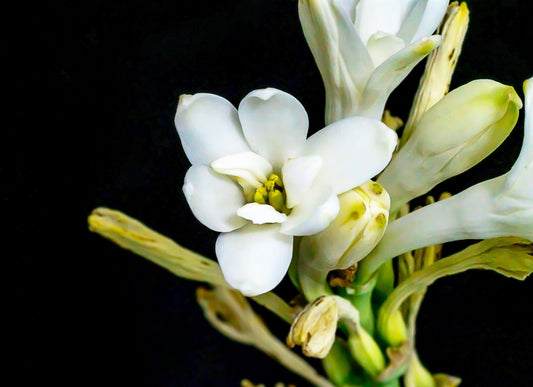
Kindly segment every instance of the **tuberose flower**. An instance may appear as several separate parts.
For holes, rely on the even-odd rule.
[[[228,101],[216,95],[203,93],[181,96],[176,113],[175,124],[185,152],[192,165],[186,174],[183,192],[192,211],[198,220],[206,226],[221,233],[216,241],[216,254],[226,281],[245,295],[252,296],[269,291],[279,283],[285,274],[291,261],[293,236],[312,235],[325,229],[338,213],[339,205],[337,195],[358,186],[380,172],[389,162],[397,141],[397,135],[378,120],[364,117],[353,117],[336,122],[307,138],[308,116],[300,102],[290,95],[277,89],[269,88],[253,91],[244,98],[237,109]]]
[[[324,81],[326,92],[326,123],[357,114],[380,118],[389,95],[419,62],[440,43],[440,36],[431,36],[443,18],[448,5],[448,0],[299,0],[299,14],[303,31]]]

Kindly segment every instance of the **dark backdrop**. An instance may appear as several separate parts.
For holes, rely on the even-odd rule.
[[[141,258],[124,251],[87,230],[86,218],[95,206],[118,208],[187,247],[213,258],[215,234],[198,223],[191,214],[180,190],[188,164],[172,123],[179,94],[209,92],[223,95],[236,105],[250,90],[272,86],[286,91],[298,98],[308,110],[312,132],[323,127],[323,85],[299,26],[296,0],[172,1],[138,1],[44,2],[35,7],[24,3],[4,14],[17,25],[8,32],[6,83],[16,87],[10,90],[7,117],[14,121],[5,128],[10,151],[4,180],[3,201],[8,223],[16,237],[6,234],[4,244],[16,250],[3,258],[15,266],[4,271],[8,280],[9,318],[15,325],[6,334],[17,344],[8,354],[19,386],[48,381],[53,385],[206,386],[238,386],[242,377],[271,387],[276,381],[307,385],[259,351],[230,341],[208,325],[193,297],[198,284],[180,279]],[[418,346],[422,361],[433,371],[462,376],[465,386],[533,386],[533,306],[533,280],[519,282],[486,272],[471,272],[438,281],[429,291],[418,319]],[[521,91],[522,81],[533,74],[533,62],[526,57],[532,37],[530,1],[470,0],[471,25],[452,87],[483,76],[507,83]],[[502,174],[511,166],[519,151],[523,125],[523,111],[517,129],[489,160],[438,188],[457,192],[480,180]],[[419,67],[390,99],[392,113],[406,115],[421,72]],[[266,320],[282,338],[288,327],[271,317]],[[292,295],[285,283],[278,292]]]

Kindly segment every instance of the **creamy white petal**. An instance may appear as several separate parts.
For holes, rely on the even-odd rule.
[[[175,123],[184,151],[192,165],[201,164],[208,165],[213,161],[219,158],[230,154],[249,151],[250,149],[243,135],[239,121],[237,111],[231,103],[222,97],[212,94],[201,93],[193,95],[182,95],[179,101],[175,118]]]
[[[320,156],[313,155],[311,156],[305,156],[292,159],[285,163],[282,169],[282,178],[285,189],[286,197],[286,207],[291,208],[298,204],[311,187],[322,165],[322,161]]]
[[[356,7],[356,11],[355,26],[365,44],[373,34],[379,31],[394,35],[400,30],[403,14],[402,10],[404,1],[398,0],[361,0]]]
[[[367,48],[375,67],[377,67],[390,57],[398,52],[404,48],[404,41],[401,39],[393,35],[381,32],[377,32],[370,37],[367,44]]]
[[[359,110],[360,114],[371,117],[381,119],[385,104],[390,94],[405,78],[418,63],[428,54],[440,44],[441,40],[441,36],[434,36],[420,40],[412,45],[406,47],[382,63],[373,73],[368,81],[362,96],[363,102]]]
[[[243,218],[251,221],[255,224],[276,223],[281,223],[287,219],[287,215],[276,210],[270,205],[266,204],[260,204],[255,202],[253,203],[249,203],[238,209],[237,212],[238,215]]]
[[[316,155],[322,158],[323,165],[317,177],[317,181],[322,185],[331,187],[335,193],[339,194],[357,186],[370,179],[380,172],[389,162],[397,143],[397,134],[379,120],[365,117],[354,116],[336,122],[317,132],[308,139],[304,152],[305,155]]]
[[[522,197],[533,197],[533,77],[524,82],[525,105],[524,134],[522,147],[518,158],[507,176],[503,190],[510,191],[515,195]]]
[[[322,76],[326,93],[326,122],[329,123],[350,115],[357,110],[363,89],[374,67],[365,45],[360,38],[354,26],[354,11],[357,1],[343,0],[320,1],[312,0],[300,0],[298,4],[298,10],[303,32]]]
[[[400,38],[404,39],[406,43],[410,43],[433,34],[441,22],[447,10],[449,1],[447,0],[418,0],[416,5],[406,17],[398,34]]]
[[[289,94],[273,88],[251,91],[241,102],[238,109],[239,117],[243,127],[243,133],[248,143],[253,150],[270,161],[275,170],[279,170],[286,160],[299,154],[305,142],[309,123],[307,114],[301,103],[295,98]]]
[[[192,165],[186,173],[183,189],[185,197],[193,213],[198,220],[207,227],[215,231],[222,232],[228,232],[243,226],[247,222],[237,215],[237,210],[244,205],[244,197],[242,191],[238,185],[228,177],[216,173],[210,168],[203,165]]]
[[[313,235],[323,230],[334,220],[338,213],[339,209],[339,201],[336,194],[330,187],[315,185],[311,189],[298,205],[294,207],[286,221],[282,223],[281,228],[282,233],[296,236]]]
[[[232,232],[219,234],[215,247],[217,258],[226,281],[233,287],[239,290],[246,296],[255,296],[270,291],[282,280],[288,269],[292,256],[292,249],[293,237],[279,233],[279,224],[254,225],[250,224]]]
[[[211,167],[217,172],[221,174],[238,177],[242,181],[255,188],[258,188],[265,182],[272,171],[272,167],[268,161],[261,156],[253,152],[244,152],[223,157],[212,162]]]

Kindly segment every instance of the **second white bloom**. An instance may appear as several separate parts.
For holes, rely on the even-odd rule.
[[[379,173],[389,162],[397,141],[396,134],[379,121],[370,118],[354,117],[336,122],[307,138],[308,118],[303,106],[291,95],[276,89],[269,88],[251,92],[241,102],[238,109],[225,99],[212,94],[185,95],[180,98],[175,121],[184,150],[192,165],[185,176],[184,193],[190,207],[197,219],[211,229],[221,233],[216,242],[216,254],[227,282],[245,295],[252,296],[267,292],[277,285],[285,275],[291,260],[293,236],[311,235],[324,230],[336,216],[339,209],[338,195],[361,184]]]

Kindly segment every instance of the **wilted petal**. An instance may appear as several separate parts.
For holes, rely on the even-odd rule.
[[[175,124],[184,150],[189,160],[193,165],[200,164],[208,165],[213,161],[219,158],[230,154],[249,151],[250,149],[243,136],[236,109],[229,101],[217,95],[202,93],[192,95],[182,95],[179,101],[175,118]]]
[[[306,111],[298,100],[289,94],[273,88],[252,91],[240,103],[238,112],[243,128],[244,135],[252,149],[270,161],[275,169],[279,169],[287,159],[299,155],[307,137],[308,123],[308,117]]]
[[[292,208],[300,202],[305,194],[309,191],[322,165],[322,159],[318,156],[305,156],[289,160],[285,164],[282,169],[283,180],[286,194],[286,204],[288,208]]]
[[[183,190],[186,199],[195,217],[203,224],[214,231],[223,232],[229,232],[246,224],[246,221],[237,215],[237,210],[244,205],[244,197],[242,191],[238,185],[228,177],[216,173],[210,168],[203,165],[194,165],[186,172]]]
[[[279,225],[275,224],[259,225],[250,224],[232,232],[219,234],[216,244],[216,253],[221,269],[228,284],[237,289],[247,296],[255,296],[270,291],[282,280],[287,271],[291,261],[293,237],[279,233]]]
[[[321,157],[323,163],[316,180],[322,185],[331,187],[335,193],[339,194],[357,186],[370,179],[381,171],[389,162],[397,143],[397,134],[381,122],[371,118],[355,116],[335,122],[308,138],[304,151],[305,155],[316,155]]]
[[[270,205],[266,204],[253,203],[249,203],[238,209],[237,214],[243,218],[251,221],[255,224],[276,223],[281,223],[287,219],[287,215],[284,214],[277,211]]]
[[[314,186],[302,200],[298,205],[293,208],[290,215],[287,219],[281,226],[281,232],[285,234],[302,236],[315,234],[325,229],[337,215],[339,210],[339,202],[336,194],[331,188],[322,186],[323,187]]]

